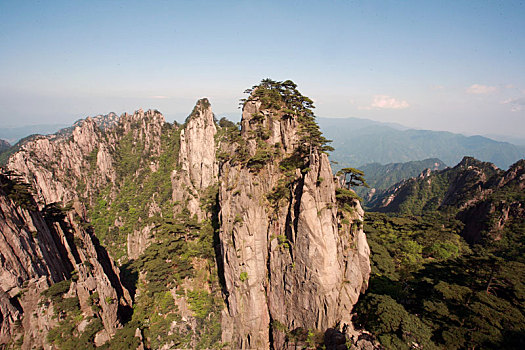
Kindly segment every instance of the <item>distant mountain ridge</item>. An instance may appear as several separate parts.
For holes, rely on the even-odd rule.
[[[338,162],[340,167],[348,166],[359,167],[363,165],[376,162],[383,164],[405,162],[430,158],[437,158],[449,165],[456,164],[465,156],[471,156],[484,161],[488,161],[503,169],[507,168],[521,158],[525,157],[525,146],[518,146],[505,142],[501,142],[480,136],[466,136],[443,131],[438,131],[407,129],[365,119],[351,118],[318,118],[319,124],[325,136],[333,141],[332,146],[336,149],[332,154],[332,159]]]
[[[11,147],[10,143],[2,139],[0,139],[0,153],[4,152],[5,151]]]
[[[14,127],[5,127],[0,129],[0,139],[5,140],[11,144],[15,144],[31,135],[50,135],[55,134],[62,135],[66,133],[70,133],[74,128],[81,125],[85,120],[83,117],[72,124],[43,124]],[[119,116],[113,112],[106,114],[101,114],[90,118],[92,118],[96,122],[98,126],[104,129],[113,126],[118,122]]]
[[[502,171],[491,163],[480,161],[471,157],[464,157],[462,161],[454,167],[436,171],[428,171],[415,178],[408,179],[396,184],[385,191],[377,193],[369,202],[369,206],[373,211],[392,212],[408,215],[422,215],[431,211],[438,210],[449,213],[455,213],[456,218],[464,222],[463,237],[470,242],[476,242],[484,235],[488,235],[495,239],[499,238],[503,229],[508,229],[512,221],[517,222],[525,217],[525,212],[523,208],[525,203],[525,159],[520,160],[514,164],[506,171]]]
[[[384,123],[366,119],[356,118],[328,118],[318,117],[318,122],[325,136],[333,141],[332,145],[335,149],[330,158],[339,163],[334,169],[341,168],[347,166],[358,167],[375,162],[380,164],[401,163],[432,158],[438,158],[448,165],[456,164],[466,155],[494,163],[498,167],[506,169],[517,160],[525,157],[525,146],[501,141],[496,141],[488,137],[480,136],[466,136],[443,131],[417,130],[408,128],[394,123]],[[39,125],[0,129],[0,138],[13,144],[23,138],[36,134],[45,135],[55,133],[62,134],[67,133],[84,120],[80,119],[72,126],[67,126],[60,124]],[[118,120],[118,116],[114,113],[92,117],[100,127],[105,128],[112,125]],[[510,141],[515,139],[506,138]]]
[[[30,125],[15,127],[4,127],[0,128],[0,139],[3,139],[7,141],[11,144],[15,144],[22,139],[30,135],[37,134],[51,134],[56,132],[62,128],[70,126],[66,124],[40,124],[38,125]]]
[[[413,161],[402,163],[391,163],[384,165],[377,163],[373,163],[362,166],[359,168],[365,173],[365,178],[369,186],[368,188],[364,187],[355,188],[356,193],[362,198],[365,206],[368,206],[368,201],[377,194],[386,190],[393,185],[407,179],[419,176],[422,172],[430,170],[432,171],[445,169],[447,167],[445,163],[436,158],[431,158],[419,161]]]
[[[118,124],[120,118],[116,113],[111,112],[105,115],[98,115],[94,117],[89,117],[85,119],[78,119],[73,125],[59,129],[58,132],[56,129],[49,133],[34,133],[24,137],[12,146],[7,143],[10,147],[4,148],[0,145],[0,166],[6,164],[9,157],[20,150],[24,144],[25,144],[40,137],[46,137],[51,140],[59,138],[66,138],[72,135],[74,129],[83,125],[88,119],[92,119],[101,130],[105,130]],[[51,130],[52,125],[42,125],[43,129],[38,129],[39,126],[33,126],[39,130]]]
[[[430,158],[419,161],[413,161],[402,163],[391,163],[384,165],[377,163],[372,163],[359,167],[365,174],[365,179],[371,188],[380,189],[386,189],[404,179],[417,176],[426,169],[435,170],[441,170],[446,168],[446,164],[439,159],[435,158]]]

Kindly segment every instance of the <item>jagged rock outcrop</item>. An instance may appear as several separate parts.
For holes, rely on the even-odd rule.
[[[135,164],[127,158],[122,159],[122,152],[117,149],[120,144],[125,144],[126,150],[130,152],[160,156],[161,136],[165,121],[160,112],[152,110],[147,111],[139,110],[132,114],[123,114],[117,122],[114,113],[104,117],[100,116],[77,122],[73,128],[69,128],[55,135],[41,136],[24,144],[19,151],[10,158],[6,168],[13,170],[22,175],[24,179],[34,187],[40,206],[51,203],[71,204],[75,210],[83,219],[87,219],[87,208],[93,205],[98,193],[108,186],[112,187],[109,197],[115,197],[119,186],[118,181],[121,177],[121,173],[139,168],[140,164]],[[142,228],[129,234],[131,246],[127,247],[131,256],[138,256],[150,243],[151,228]],[[158,161],[145,165],[154,170],[158,166]]]
[[[112,157],[107,148],[99,147],[103,140],[102,135],[95,122],[89,118],[73,130],[70,137],[57,139],[53,136],[41,136],[23,145],[19,151],[10,157],[7,168],[21,174],[26,181],[34,186],[37,200],[42,205],[59,202],[66,203],[74,202],[76,206],[80,205],[79,196],[84,196],[89,198],[94,189],[105,185],[114,175],[108,174],[107,169],[112,167]],[[100,176],[85,176],[91,171],[100,172]]]
[[[215,138],[217,131],[210,103],[206,98],[198,100],[192,112],[186,121],[180,133],[180,148],[178,158],[179,169],[172,174],[173,192],[173,200],[176,202],[187,202],[187,207],[191,215],[197,215],[201,221],[204,217],[204,212],[201,207],[200,198],[200,192],[217,183],[218,179],[218,163],[216,157],[216,142]]]
[[[222,164],[219,175],[220,181],[219,197],[221,226],[220,236],[226,293],[227,310],[223,320],[223,340],[236,349],[282,349],[295,346],[290,343],[290,333],[300,329],[323,332],[328,328],[350,322],[350,312],[360,292],[366,288],[370,267],[368,259],[369,251],[361,226],[363,212],[356,200],[351,218],[342,224],[336,200],[336,183],[326,154],[314,149],[303,159],[296,154],[300,140],[301,125],[298,116],[287,112],[265,109],[261,100],[254,98],[244,103],[240,147],[244,144],[251,158],[244,162],[235,158]],[[282,171],[283,163],[294,159],[305,162],[301,168]],[[261,166],[257,163],[268,149],[275,154]]]
[[[75,126],[55,135],[40,136],[28,141],[9,159],[8,168],[17,173],[34,188],[38,201],[33,210],[42,211],[49,205],[58,207],[67,205],[72,208],[67,212],[61,226],[53,224],[55,237],[62,243],[58,246],[63,255],[53,260],[68,267],[66,276],[43,284],[36,295],[36,299],[40,298],[40,293],[54,283],[71,277],[72,271],[77,271],[68,297],[77,297],[85,317],[93,316],[89,303],[95,298],[101,309],[100,316],[105,328],[96,335],[95,344],[102,344],[114,334],[131,301],[129,294],[120,281],[119,271],[88,227],[92,220],[102,236],[108,237],[103,243],[114,255],[127,253],[122,259],[138,259],[152,242],[157,240],[154,236],[160,225],[145,222],[154,217],[179,215],[188,208],[192,217],[195,213],[201,220],[208,215],[201,205],[201,196],[207,188],[217,183],[217,171],[215,135],[217,131],[209,102],[205,99],[199,101],[183,128],[165,123],[163,116],[157,111],[138,111],[133,114],[123,114],[116,123],[112,114],[109,121],[96,117],[77,122]],[[129,214],[131,196],[142,195],[140,187],[150,186],[151,196],[144,197],[145,202],[135,202],[145,210],[138,218]],[[98,222],[108,215],[112,205],[118,208],[107,232],[101,231]],[[186,324],[190,325],[194,332],[197,327],[196,317],[186,315],[187,322],[173,328],[172,333],[179,329],[187,333]],[[45,332],[56,326],[56,322],[42,322],[30,321],[46,325]],[[187,299],[177,294],[177,300],[189,308]],[[31,319],[21,314],[11,312],[12,318]],[[166,187],[170,188],[171,200],[166,204]],[[124,227],[128,233],[123,237],[115,236]],[[146,273],[141,272],[139,278],[146,284]],[[193,288],[209,288],[193,282]],[[170,167],[175,168],[170,184]],[[168,339],[165,346],[174,346]],[[133,185],[135,178],[142,178]],[[35,332],[43,329],[36,327]]]
[[[76,279],[69,290],[71,297],[77,297],[84,317],[99,316],[104,329],[96,334],[95,343],[101,344],[108,340],[115,332],[131,305],[131,297],[120,281],[120,272],[92,232],[84,227],[88,217],[88,210],[100,190],[117,181],[119,167],[115,164],[120,156],[116,151],[116,145],[120,142],[125,131],[133,131],[129,135],[131,148],[134,142],[140,141],[144,152],[159,153],[160,138],[164,119],[157,111],[139,111],[132,115],[123,114],[118,125],[113,124],[114,115],[109,115],[113,118],[106,123],[102,118],[95,119],[89,118],[79,123],[71,130],[55,135],[41,136],[27,142],[9,160],[7,168],[19,174],[34,189],[37,201],[34,210],[38,213],[57,202],[58,206],[69,205],[72,209],[64,213],[58,222],[34,225],[33,233],[50,231],[57,248],[52,252],[59,251],[61,256],[46,260],[43,266],[61,265],[68,272],[59,278],[50,273],[40,272],[37,276],[19,274],[19,284],[35,284],[35,278],[39,281],[38,288],[32,289],[33,301],[28,306],[42,301],[40,293],[56,282],[69,278],[74,270]],[[44,344],[46,332],[57,323],[48,320],[42,321],[38,317],[28,316],[24,318],[24,344]],[[94,313],[92,305],[95,298],[100,311]],[[138,244],[143,245],[150,243],[145,239],[138,238]],[[14,255],[11,260],[20,261],[22,255]],[[24,249],[29,256],[35,256],[34,252],[28,251],[25,244]],[[34,310],[24,310],[24,315],[32,315]],[[149,238],[149,231],[141,230],[141,234]],[[105,133],[99,124],[111,130]],[[26,219],[20,222],[31,222],[26,212]],[[136,250],[145,249],[142,245]],[[44,335],[37,333],[43,331]]]
[[[130,307],[131,300],[127,291],[122,285],[119,278],[119,272],[103,248],[98,244],[98,240],[75,221],[72,213],[65,213],[50,205],[40,211],[28,192],[16,187],[17,181],[1,174],[0,183],[0,245],[1,249],[0,258],[0,302],[2,310],[2,332],[0,338],[4,343],[15,335],[23,334],[22,348],[27,349],[45,345],[45,337],[50,328],[57,323],[48,309],[43,307],[47,300],[43,294],[52,284],[69,279],[75,274],[75,281],[70,284],[69,292],[72,297],[77,298],[84,318],[96,316],[101,320],[103,327],[99,334],[108,339],[120,325],[121,312]],[[98,312],[93,312],[91,296],[96,293],[99,297]],[[23,202],[16,202],[16,197],[25,196]]]
[[[180,134],[180,140],[179,163],[183,171],[187,172],[192,184],[196,189],[201,190],[217,182],[218,166],[216,158],[216,152],[215,137],[217,130],[209,101],[205,98],[198,101],[193,111],[186,121],[186,123]]]

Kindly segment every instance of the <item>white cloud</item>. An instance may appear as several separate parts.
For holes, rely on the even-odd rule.
[[[520,97],[522,98],[510,99],[509,99],[502,101],[502,104],[507,104],[511,106],[511,110],[512,112],[516,112],[521,111],[525,109],[525,97]]]
[[[410,106],[406,101],[397,99],[386,95],[375,95],[372,104],[369,106],[361,107],[359,108],[365,110],[378,109],[404,109]]]
[[[154,99],[167,99],[170,97],[166,96],[160,95],[157,95],[153,96],[149,96],[149,98]]]
[[[472,94],[487,94],[495,92],[497,89],[497,87],[477,84],[472,85],[466,89],[466,92]]]

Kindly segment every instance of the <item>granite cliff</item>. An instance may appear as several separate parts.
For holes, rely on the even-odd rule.
[[[40,346],[48,348],[45,337],[52,328],[57,328],[60,336],[70,336],[67,332],[75,330],[81,336],[88,337],[95,344],[101,345],[111,337],[130,311],[131,299],[127,290],[122,286],[119,276],[119,271],[92,232],[84,227],[81,221],[76,218],[73,212],[52,204],[40,208],[34,200],[27,187],[21,185],[18,179],[13,174],[0,176],[0,207],[2,217],[0,223],[1,241],[1,262],[0,271],[1,279],[0,294],[2,309],[2,324],[0,335],[2,342],[28,349]],[[82,315],[77,324],[69,330],[71,320],[66,316],[67,310]],[[61,298],[65,293],[68,298]]]
[[[227,311],[223,323],[223,340],[240,349],[261,348],[294,348],[291,334],[323,331],[338,324],[342,326],[350,323],[350,312],[359,295],[366,287],[370,267],[368,261],[369,250],[361,226],[363,213],[357,200],[352,202],[351,212],[345,213],[336,201],[336,181],[333,176],[327,155],[322,152],[322,146],[315,143],[317,129],[308,130],[308,109],[303,102],[295,110],[286,104],[288,95],[301,100],[293,84],[285,88],[268,83],[257,87],[244,104],[240,139],[234,144],[236,157],[221,163],[219,196],[221,225],[220,230],[221,254],[224,271]],[[246,154],[245,159],[237,155]]]
[[[280,83],[267,80],[249,91],[250,95],[244,103],[240,129],[231,123],[220,126],[215,120],[208,99],[201,99],[183,125],[167,123],[159,111],[138,111],[132,114],[100,116],[86,119],[54,135],[33,137],[9,158],[2,180],[1,206],[2,247],[0,309],[2,314],[1,341],[7,347],[65,348],[87,346],[164,349],[225,347],[233,349],[284,349],[323,343],[323,333],[329,328],[348,329],[352,308],[366,287],[370,271],[369,250],[363,230],[363,212],[357,199],[338,196],[338,181],[333,176],[326,152],[328,147],[314,120],[311,100],[301,95],[291,81]],[[343,347],[344,335],[333,343]],[[24,192],[23,203],[17,196]]]

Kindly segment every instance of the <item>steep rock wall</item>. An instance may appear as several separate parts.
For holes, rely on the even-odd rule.
[[[223,320],[223,340],[236,349],[294,348],[287,340],[289,333],[299,329],[323,331],[338,324],[350,323],[350,312],[359,295],[366,287],[370,270],[368,246],[362,228],[363,213],[358,202],[354,202],[355,210],[347,224],[341,224],[335,195],[336,183],[326,154],[313,150],[304,162],[303,168],[285,172],[279,165],[286,158],[293,157],[298,145],[298,122],[296,117],[279,112],[261,109],[261,102],[255,99],[246,103],[243,110],[241,137],[252,159],[261,153],[260,148],[277,149],[279,154],[261,168],[250,168],[250,160],[245,164],[235,159],[223,163],[220,169],[220,239],[224,272],[227,308]],[[260,134],[266,135],[261,142]]]
[[[55,283],[75,277],[69,289],[70,296],[78,299],[83,318],[87,320],[93,317],[100,318],[104,328],[97,334],[101,343],[108,339],[120,325],[122,314],[132,303],[127,291],[120,283],[118,270],[96,238],[77,223],[71,212],[67,214],[55,211],[47,207],[40,211],[32,199],[27,208],[13,200],[5,189],[10,187],[11,180],[2,175],[0,182],[3,188],[0,192],[0,248],[0,275],[2,279],[0,287],[0,296],[2,308],[2,327],[0,338],[4,343],[23,333],[22,348],[27,349],[37,346],[48,346],[45,341],[47,332],[58,322],[53,318],[52,308],[45,307],[49,303],[42,293]],[[97,293],[99,301],[99,311],[93,311],[91,296]]]
[[[201,221],[205,215],[201,207],[200,199],[202,192],[209,187],[217,184],[218,178],[218,163],[216,157],[216,142],[215,138],[217,131],[211,106],[208,100],[204,98],[198,101],[192,112],[188,118],[180,133],[180,148],[178,158],[179,168],[173,172],[172,176],[173,198],[174,202],[185,202],[188,209],[191,215],[196,215]]]

